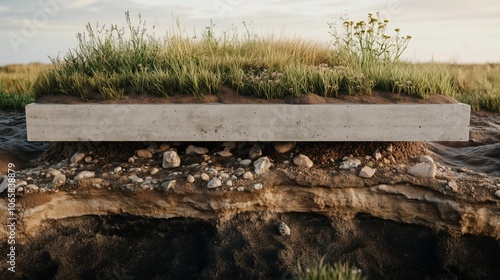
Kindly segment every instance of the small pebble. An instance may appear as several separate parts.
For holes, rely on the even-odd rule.
[[[210,179],[209,175],[205,173],[201,173],[200,177],[202,181],[209,181]]]
[[[254,178],[254,177],[252,172],[248,171],[244,173],[242,177],[244,178],[242,179],[251,180]]]
[[[195,177],[191,175],[188,175],[186,179],[187,182],[190,183],[194,183],[195,181]]]

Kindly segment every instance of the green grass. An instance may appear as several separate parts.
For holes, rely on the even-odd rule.
[[[155,35],[155,27],[149,29],[141,19],[134,25],[126,12],[126,27],[87,24],[86,32],[78,34],[79,44],[62,57],[53,58],[51,67],[31,67],[39,70],[23,70],[17,66],[4,67],[0,72],[0,108],[20,109],[26,104],[41,96],[49,94],[61,94],[77,96],[85,100],[91,99],[96,92],[108,99],[119,99],[132,92],[145,93],[166,97],[178,93],[188,94],[202,97],[207,94],[219,95],[223,86],[235,89],[239,94],[252,95],[262,98],[283,98],[312,92],[327,97],[337,97],[341,94],[357,95],[370,94],[374,90],[388,91],[398,95],[408,95],[426,98],[431,94],[441,94],[455,97],[462,102],[471,104],[475,110],[483,109],[500,112],[500,65],[459,65],[428,63],[424,64],[414,64],[398,61],[399,57],[410,41],[411,36],[402,36],[399,29],[390,29],[388,21],[381,21],[378,16],[369,15],[368,20],[355,23],[347,20],[330,24],[333,42],[330,46],[297,38],[275,37],[261,37],[251,33],[245,23],[243,32],[233,28],[216,37],[211,26],[207,27],[197,39],[178,28],[161,36]]]
[[[140,92],[146,92],[161,96],[167,96],[177,93],[191,94],[200,97],[206,94],[219,94],[223,86],[228,86],[243,94],[266,98],[283,98],[312,92],[323,96],[337,97],[339,93],[356,94],[370,94],[373,89],[379,89],[426,98],[430,93],[454,94],[449,75],[438,73],[433,69],[423,70],[397,60],[409,41],[409,37],[399,37],[399,30],[394,38],[384,35],[387,22],[377,21],[372,16],[367,24],[365,37],[347,34],[341,36],[350,37],[350,44],[344,44],[340,34],[332,46],[302,40],[298,38],[262,38],[247,31],[242,35],[235,30],[225,32],[223,36],[216,38],[211,27],[207,27],[201,37],[194,39],[179,31],[171,32],[160,38],[148,33],[144,22],[140,20],[138,26],[134,27],[127,13],[126,18],[127,24],[126,28],[87,25],[87,31],[78,35],[79,43],[76,49],[70,51],[62,58],[53,58],[53,68],[40,76],[34,87],[36,97],[46,94],[67,94],[89,99],[92,92],[98,92],[106,98],[121,98],[127,92],[123,89],[131,86]],[[372,25],[380,26],[376,32],[369,32]],[[405,81],[412,81],[412,87],[402,86]]]
[[[319,260],[309,262],[306,266],[298,265],[296,273],[294,279],[299,280],[363,280],[367,279],[362,273],[361,271],[350,265],[346,263],[339,262],[332,264],[325,262],[324,257]]]
[[[48,65],[37,64],[22,65],[21,64],[11,65],[0,67],[0,109],[18,111],[23,110],[25,105],[34,102],[35,98],[35,95],[33,91],[33,85],[40,72],[49,67]]]

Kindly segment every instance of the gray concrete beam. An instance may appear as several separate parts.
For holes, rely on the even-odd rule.
[[[469,141],[470,106],[465,104],[383,104],[377,105],[355,104],[328,104],[306,105],[278,104],[216,104],[30,104],[26,106],[28,141]]]

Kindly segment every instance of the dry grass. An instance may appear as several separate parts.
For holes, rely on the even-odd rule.
[[[161,38],[147,32],[147,26],[139,19],[139,26],[134,26],[127,14],[127,25],[124,29],[114,25],[109,27],[87,25],[87,32],[78,35],[79,45],[61,58],[54,58],[51,66],[33,64],[25,66],[13,65],[0,68],[0,107],[4,109],[21,109],[35,98],[48,94],[67,94],[89,100],[95,91],[109,99],[120,99],[132,88],[138,93],[145,92],[165,97],[177,93],[191,94],[200,97],[209,94],[219,94],[223,85],[234,88],[241,94],[257,96],[263,98],[280,98],[312,92],[323,96],[336,97],[340,94],[369,94],[375,89],[424,98],[434,93],[452,96],[465,103],[471,104],[475,110],[483,109],[500,112],[500,65],[412,64],[398,61],[397,58],[406,47],[409,37],[399,37],[399,30],[392,46],[386,35],[377,31],[365,38],[354,34],[336,34],[337,42],[330,46],[294,38],[261,37],[251,34],[247,29],[242,34],[235,29],[216,38],[210,25],[199,38],[192,38],[178,31],[171,31]],[[373,40],[372,46],[356,45],[356,41]],[[343,44],[339,41],[350,36],[351,44]],[[356,30],[350,22],[342,26]],[[384,54],[381,50],[392,50],[387,44],[393,48],[392,53]],[[372,17],[373,24],[380,24]],[[383,23],[384,33],[387,23]]]

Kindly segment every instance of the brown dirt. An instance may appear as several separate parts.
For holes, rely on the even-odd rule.
[[[313,93],[305,94],[295,98],[288,97],[283,99],[264,99],[253,96],[240,95],[235,91],[224,86],[220,95],[206,95],[201,99],[192,95],[182,94],[177,94],[166,97],[161,97],[145,93],[141,94],[130,94],[119,100],[105,100],[99,95],[95,95],[92,99],[85,101],[80,98],[75,96],[59,95],[46,95],[37,99],[35,103],[51,103],[68,104],[91,103],[114,104],[151,104],[174,103],[212,103],[235,104],[264,104],[268,103],[285,104],[312,104],[335,103],[385,104],[404,104],[408,103],[421,104],[449,104],[458,103],[458,101],[452,97],[436,94],[431,95],[426,99],[412,96],[400,95],[388,92],[374,91],[369,95],[354,95],[340,94],[338,98],[328,97],[323,97]]]
[[[324,257],[327,262],[341,261],[349,262],[359,268],[371,279],[493,279],[500,271],[497,261],[500,257],[500,247],[498,242],[491,238],[466,236],[455,238],[418,226],[401,224],[360,214],[350,221],[333,219],[310,213],[296,213],[268,214],[260,212],[242,213],[223,226],[195,219],[177,218],[165,220],[126,216],[93,216],[63,219],[44,223],[45,230],[36,238],[23,245],[18,245],[18,272],[14,275],[3,269],[0,273],[1,279],[291,279],[298,265],[306,265],[312,260]],[[275,225],[282,220],[291,228],[291,236],[279,236]]]

